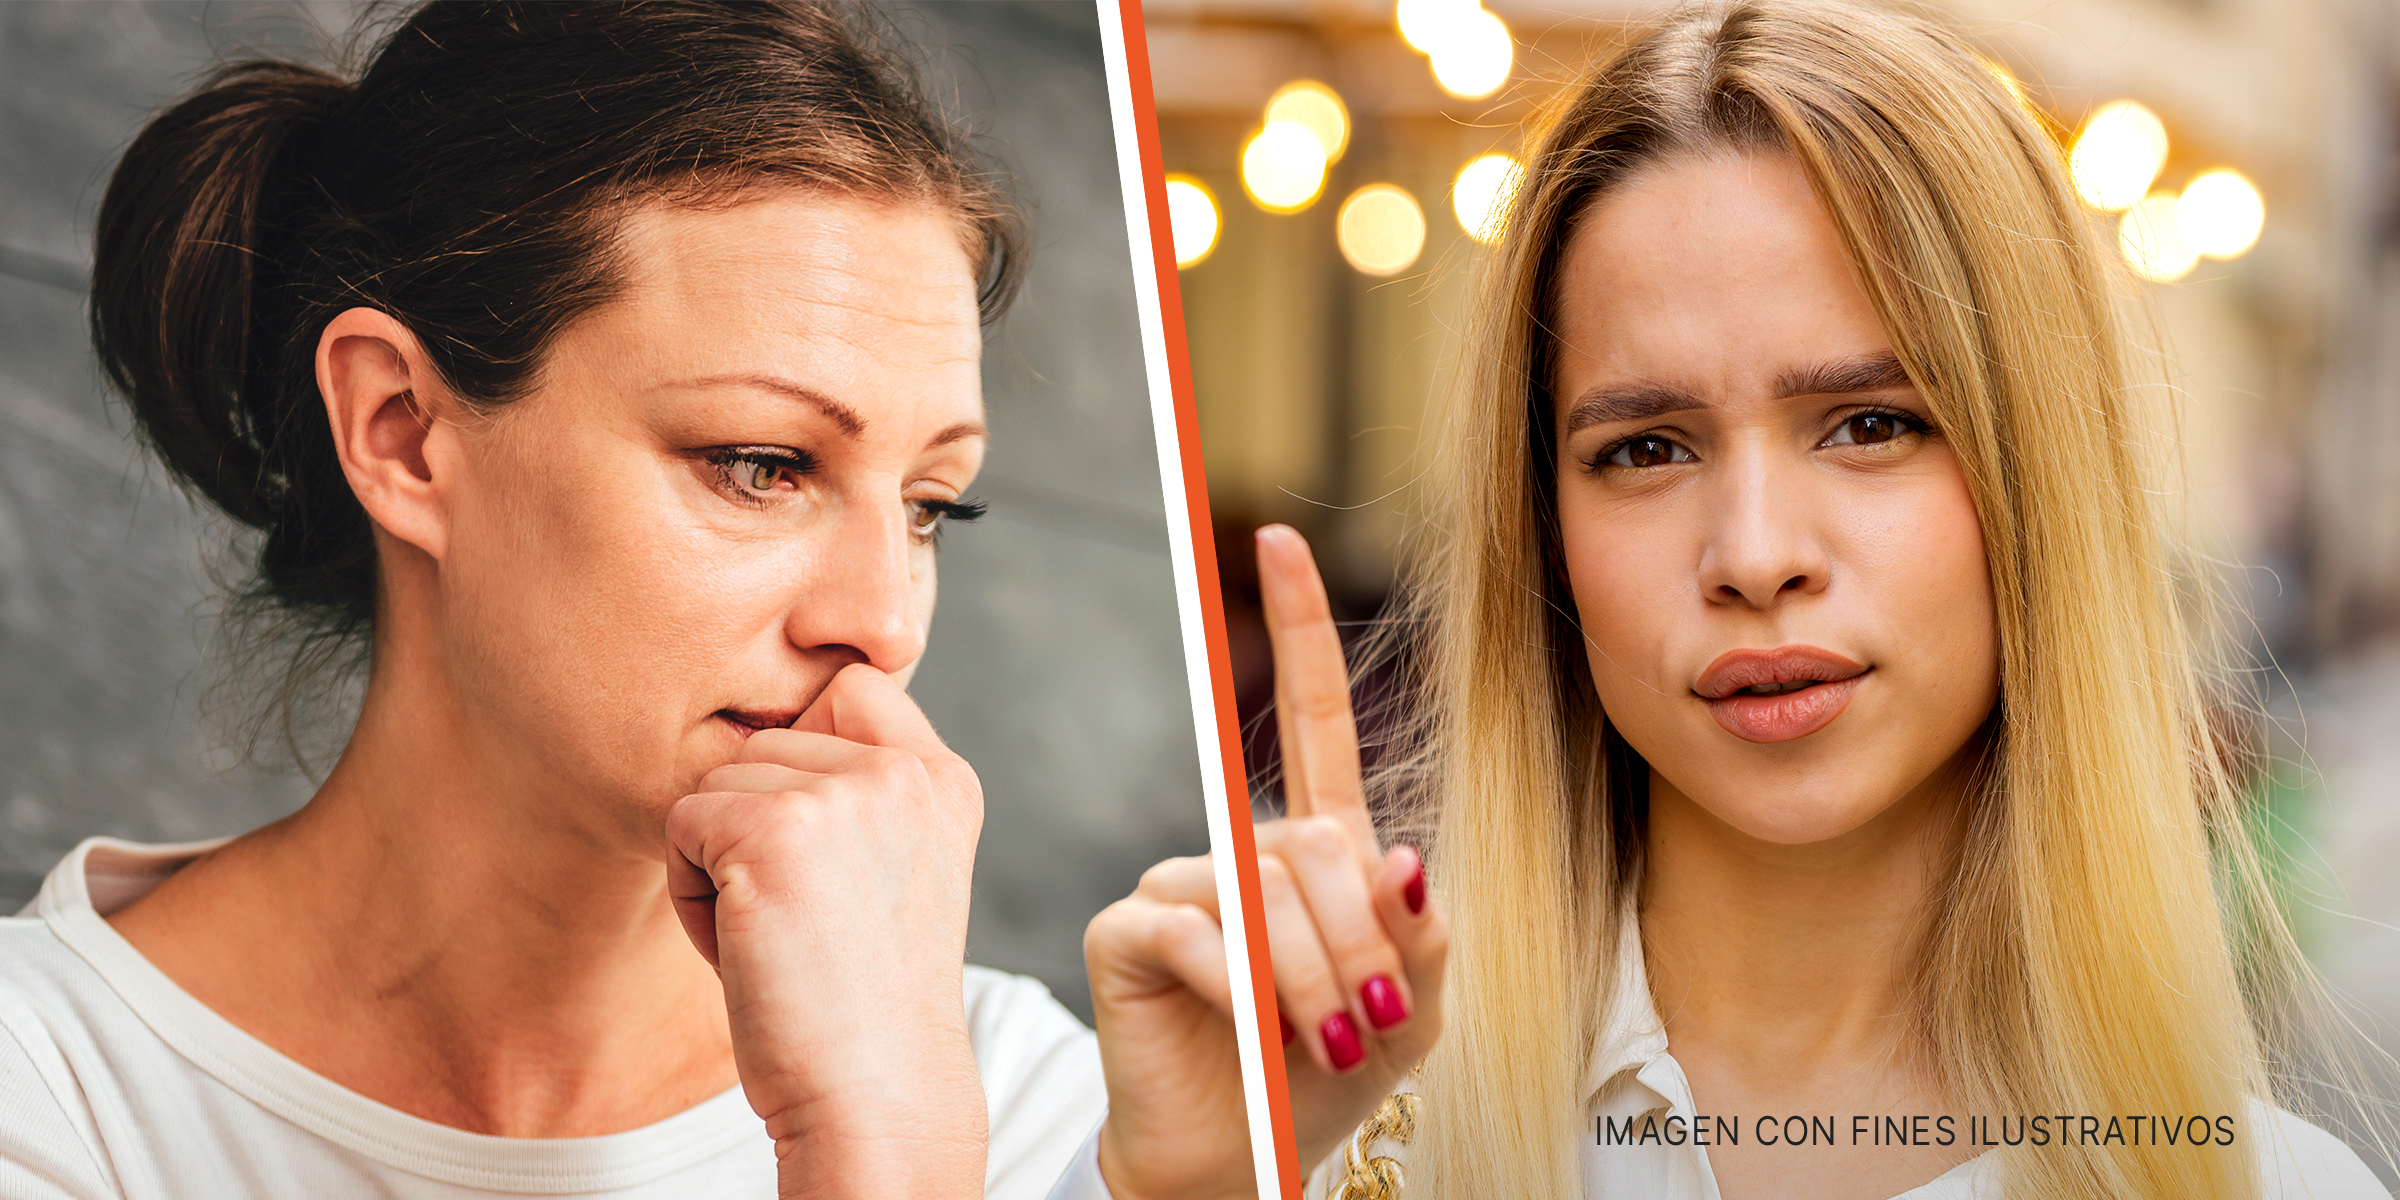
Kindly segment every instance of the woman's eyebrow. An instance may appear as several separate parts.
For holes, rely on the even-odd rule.
[[[777,393],[817,408],[847,436],[857,438],[867,429],[867,422],[853,409],[804,385],[775,376],[754,374],[739,374],[688,380],[677,386],[692,387],[716,387],[731,386],[748,387]]]
[[[970,438],[988,438],[988,428],[979,422],[960,422],[944,429],[935,435],[927,444],[927,449],[936,448]]]
[[[1704,407],[1704,402],[1690,392],[1660,384],[1595,386],[1579,395],[1567,415],[1565,432],[1569,434],[1590,426],[1621,421],[1646,420],[1668,413]]]
[[[1775,392],[1777,399],[1816,395],[1835,395],[1892,390],[1912,386],[1912,382],[1893,352],[1883,352],[1825,362],[1786,372],[1778,378]]]

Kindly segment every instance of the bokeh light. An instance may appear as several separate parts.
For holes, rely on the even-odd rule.
[[[1243,148],[1241,156],[1241,179],[1246,190],[1256,204],[1270,212],[1287,213],[1303,210],[1315,200],[1324,183],[1327,162],[1322,144],[1306,127],[1290,122],[1268,122]]]
[[[1178,268],[1189,268],[1206,259],[1213,250],[1220,229],[1220,217],[1213,195],[1202,182],[1188,175],[1174,174],[1165,179],[1165,188],[1172,241]]]
[[[2086,203],[2101,211],[2114,212],[2130,208],[2143,198],[2167,157],[2168,139],[2162,123],[2150,109],[2132,100],[2117,100],[2104,105],[2094,113],[2077,136],[2070,157],[2070,173],[2077,191]]]
[[[1389,183],[1375,183],[1360,188],[1344,201],[1337,216],[1337,240],[1342,253],[1354,268],[1366,274],[1384,276],[1404,270],[1416,261],[1425,242],[1426,224],[1422,209],[1407,191]]]
[[[1309,130],[1318,140],[1328,163],[1338,161],[1347,145],[1350,123],[1346,107],[1332,87],[1317,81],[1304,79],[1285,84],[1269,101],[1264,114],[1267,123],[1288,122]]]
[[[2173,193],[2157,192],[2133,205],[2119,221],[2119,250],[2136,274],[2158,283],[2179,280],[2191,271],[2199,258],[2182,233],[2177,216],[2178,199]]]
[[[1465,99],[1478,99],[1491,95],[1507,81],[1514,59],[1513,39],[1502,19],[1486,10],[1477,8],[1459,15],[1427,51],[1436,81],[1448,94]]]
[[[1502,230],[1509,202],[1522,179],[1522,169],[1517,160],[1508,154],[1494,152],[1475,157],[1462,167],[1455,178],[1451,191],[1452,210],[1463,229],[1476,241],[1488,244],[1497,241]]]
[[[1395,9],[1395,23],[1404,40],[1417,52],[1431,55],[1450,37],[1453,26],[1480,7],[1478,0],[1398,0]]]
[[[2229,259],[2241,255],[2254,245],[2263,227],[2264,205],[2258,189],[2242,174],[2228,167],[2203,172],[2188,183],[2176,203],[2176,218],[2183,238],[2195,252],[2212,258]]]

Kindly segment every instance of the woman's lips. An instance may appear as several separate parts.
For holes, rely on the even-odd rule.
[[[1836,653],[1811,646],[1795,645],[1766,650],[1745,649],[1730,651],[1712,662],[1693,687],[1720,725],[1735,736],[1754,743],[1776,743],[1809,735],[1833,721],[1846,707],[1869,668]]]

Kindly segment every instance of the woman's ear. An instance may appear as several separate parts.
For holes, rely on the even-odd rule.
[[[442,395],[440,381],[413,335],[399,321],[378,310],[358,306],[340,313],[328,324],[317,346],[315,368],[341,468],[364,509],[377,527],[439,560],[446,547],[447,510],[442,493],[451,473],[442,469],[455,428],[433,418]]]

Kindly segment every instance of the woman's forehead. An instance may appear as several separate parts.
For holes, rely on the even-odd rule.
[[[732,204],[697,207],[656,202],[639,207],[622,217],[615,246],[620,258],[620,300],[640,309],[645,318],[711,322],[719,329],[729,317],[746,326],[750,313],[777,322],[840,331],[858,323],[923,328],[925,336],[961,349],[981,346],[974,273],[953,215],[935,204],[840,195],[800,187],[757,190]]]
[[[627,215],[619,237],[619,294],[562,333],[554,352],[563,371],[602,371],[614,386],[686,392],[693,381],[764,380],[781,384],[784,391],[821,398],[818,407],[857,414],[857,424],[889,424],[883,413],[903,404],[942,426],[979,420],[982,331],[971,268],[951,215],[933,205],[895,204],[783,188],[733,206],[706,208],[651,205]]]
[[[1636,173],[1592,203],[1575,225],[1560,263],[1554,321],[1562,386],[1581,386],[1576,377],[1676,378],[1671,381],[1692,387],[1769,382],[1833,357],[1889,350],[1879,319],[1858,281],[1838,232],[1795,162],[1781,153],[1729,153],[1668,159]]]

